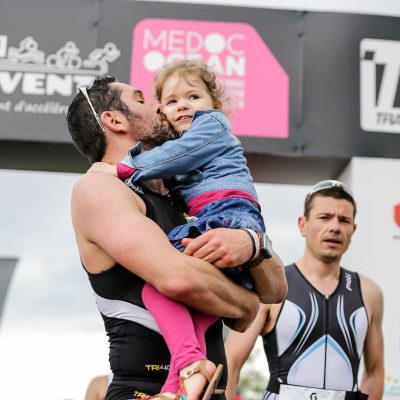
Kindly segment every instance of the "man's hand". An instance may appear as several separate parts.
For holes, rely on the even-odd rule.
[[[99,172],[106,173],[110,174],[114,176],[118,176],[117,171],[117,167],[114,165],[109,164],[104,162],[94,162],[87,172]]]
[[[253,246],[250,237],[245,231],[238,229],[217,228],[208,231],[195,239],[184,238],[181,243],[186,247],[184,254],[196,257],[213,264],[219,269],[241,265],[249,260],[253,251]]]
[[[184,254],[190,255],[207,261],[220,269],[242,265],[249,260],[253,252],[253,244],[248,234],[241,229],[218,228],[209,231],[194,239],[183,239],[182,244],[186,247]],[[287,293],[287,283],[283,267],[283,263],[275,252],[272,258],[264,260],[259,266],[254,267],[249,270],[255,282],[255,290],[261,302],[267,304],[279,303],[283,301]],[[247,321],[243,320],[235,321],[233,329],[241,332],[247,328]]]

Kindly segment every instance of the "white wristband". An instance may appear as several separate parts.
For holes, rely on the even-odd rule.
[[[244,229],[253,237],[253,241],[255,248],[254,256],[248,261],[251,261],[259,257],[260,253],[260,240],[258,234],[254,230],[245,228],[247,229]]]

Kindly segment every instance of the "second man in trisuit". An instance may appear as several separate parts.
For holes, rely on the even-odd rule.
[[[331,391],[329,399],[362,399],[381,400],[383,392],[384,376],[382,322],[383,312],[383,294],[377,284],[363,275],[343,268],[340,264],[342,256],[348,248],[355,229],[356,204],[349,186],[337,181],[328,180],[317,183],[309,192],[305,200],[304,215],[297,220],[300,232],[305,239],[305,250],[303,256],[295,263],[285,267],[288,284],[288,295],[282,304],[262,305],[257,317],[249,330],[242,334],[231,332],[225,342],[229,369],[228,400],[233,400],[239,380],[240,370],[250,353],[258,336],[261,335],[270,371],[270,378],[263,400],[320,398],[316,389],[322,390],[321,396],[326,396]],[[364,368],[360,385],[358,381],[358,372],[363,355]]]

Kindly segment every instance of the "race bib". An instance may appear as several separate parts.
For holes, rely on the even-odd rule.
[[[279,399],[282,400],[344,400],[346,392],[342,391],[322,389],[312,388],[297,386],[281,384],[280,387]]]

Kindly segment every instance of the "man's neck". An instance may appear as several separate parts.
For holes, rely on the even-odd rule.
[[[123,160],[130,150],[136,146],[138,142],[133,139],[132,136],[126,134],[122,135],[118,136],[109,135],[107,138],[108,142],[106,151],[102,161],[109,164],[115,165]],[[143,181],[142,183],[151,190],[162,195],[167,195],[168,191],[164,185],[163,181],[160,179],[155,179],[151,180]]]
[[[121,133],[118,137],[115,133],[114,135],[109,135],[106,137],[107,141],[107,147],[102,161],[110,164],[115,165],[123,160],[126,155],[127,155],[129,151],[137,145],[137,141],[134,140],[132,136],[125,134]]]
[[[340,259],[330,262],[324,262],[307,253],[295,263],[304,276],[317,290],[326,295],[329,295],[336,289],[340,275]]]

